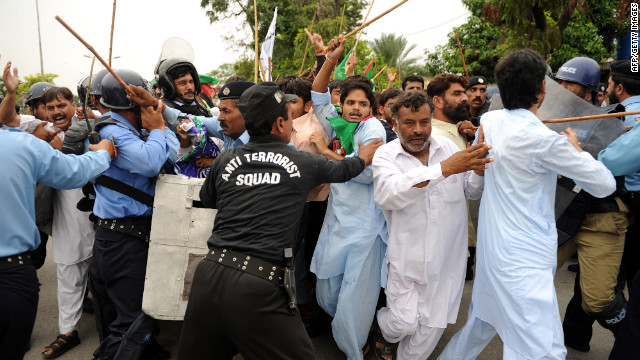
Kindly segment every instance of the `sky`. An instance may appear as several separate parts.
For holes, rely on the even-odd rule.
[[[204,10],[200,6],[200,0],[117,0],[113,42],[112,68],[130,68],[150,80],[164,43],[168,38],[179,37],[190,43],[194,49],[194,64],[200,73],[207,73],[225,63],[233,62],[242,55],[228,49],[229,45],[223,41],[223,35],[235,31],[239,24],[230,22],[210,24]],[[75,93],[78,81],[90,72],[92,53],[54,18],[57,14],[108,62],[110,32],[113,7],[113,0],[38,0],[44,72],[60,75],[54,81],[56,85],[68,87]],[[405,35],[411,44],[418,45],[411,55],[424,60],[424,50],[434,51],[436,46],[447,43],[447,35],[453,28],[466,22],[470,12],[459,1],[410,0],[368,27],[361,38],[370,40],[379,37],[383,32]],[[36,0],[0,0],[0,13],[4,15],[0,25],[2,40],[0,47],[0,63],[4,67],[8,60],[18,68],[19,78],[40,72]],[[401,0],[376,0],[368,19],[374,18]],[[96,60],[94,73],[102,69],[102,65]],[[270,18],[274,15],[272,10],[265,14],[257,14]]]

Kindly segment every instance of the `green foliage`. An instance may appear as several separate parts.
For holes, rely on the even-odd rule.
[[[511,51],[521,48],[531,48],[539,52],[548,59],[549,65],[555,70],[568,60],[576,56],[585,56],[601,61],[611,56],[615,49],[613,40],[628,28],[628,14],[622,11],[624,0],[534,0],[526,2],[513,0],[462,0],[471,13],[468,22],[457,28],[469,75],[483,75],[493,81],[493,70],[501,58]],[[465,74],[454,32],[450,32],[447,45],[437,47],[435,52],[427,54],[425,69],[431,76],[443,72]]]
[[[30,75],[26,75],[24,78],[25,81],[20,83],[17,90],[17,94],[26,93],[31,86],[36,83],[42,81],[42,77],[40,73]],[[45,73],[44,77],[46,77],[44,81],[55,85],[54,80],[59,75],[51,73]]]
[[[258,38],[260,43],[264,40],[273,16],[274,9],[278,7],[278,15],[276,23],[276,38],[273,54],[273,78],[280,77],[290,74],[299,74],[307,38],[303,29],[310,28],[314,12],[318,12],[313,30],[323,36],[325,44],[334,36],[339,33],[342,8],[346,4],[342,33],[346,33],[359,25],[362,18],[361,12],[368,3],[363,0],[326,0],[322,1],[314,0],[257,0],[258,20]],[[253,67],[254,45],[253,33],[254,23],[254,9],[252,0],[236,0],[232,1],[214,0],[201,0],[201,5],[212,23],[226,19],[242,19],[243,27],[251,32],[251,39],[238,39],[231,35],[224,38],[233,46],[244,52],[251,63],[251,70],[249,78],[253,79]],[[312,66],[315,59],[315,52],[311,44],[305,62],[305,70]],[[244,71],[245,59],[239,61],[238,68]],[[319,12],[318,3],[321,7]]]

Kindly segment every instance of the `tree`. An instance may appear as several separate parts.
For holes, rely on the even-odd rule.
[[[493,70],[501,58],[512,50],[526,47],[534,49],[547,58],[550,66],[555,70],[566,61],[575,56],[588,56],[600,62],[609,57],[615,49],[613,40],[628,28],[629,2],[624,0],[535,0],[527,2],[512,0],[462,0],[466,7],[472,12],[468,22],[457,29],[468,70],[470,75],[483,75],[493,80]],[[432,75],[436,72],[446,71],[463,74],[464,70],[462,65],[455,35],[452,31],[447,44],[436,48],[436,53],[427,53],[426,69]]]
[[[31,86],[36,83],[42,81],[42,77],[40,73],[35,73],[37,74],[27,75],[23,78],[26,80],[18,85],[17,94],[26,93]],[[45,81],[55,85],[54,80],[59,75],[51,73],[47,73],[44,75]]]
[[[409,46],[408,41],[403,35],[387,34],[383,33],[379,38],[372,41],[371,46],[377,58],[387,65],[408,74],[415,73],[420,71],[418,64],[418,58],[414,57],[409,58],[409,53],[416,48],[415,43]]]
[[[313,30],[323,36],[325,43],[339,32],[343,5],[346,5],[342,31],[345,33],[360,25],[363,10],[367,3],[363,0],[257,0],[258,18],[258,35],[259,41],[264,40],[271,21],[274,9],[278,7],[278,16],[276,24],[276,37],[272,62],[274,67],[273,74],[274,79],[279,75],[298,74],[304,53],[304,49],[307,38],[303,30],[310,27],[314,12],[317,11],[317,18]],[[253,32],[254,26],[253,0],[201,0],[201,5],[212,23],[228,19],[242,20],[237,31],[231,31],[224,38],[234,50],[239,51],[247,58],[253,58],[254,44]],[[315,59],[313,49],[310,50],[304,67],[311,67]],[[248,30],[251,34],[250,38],[238,38],[236,34],[243,34]],[[249,76],[253,79],[253,69]]]

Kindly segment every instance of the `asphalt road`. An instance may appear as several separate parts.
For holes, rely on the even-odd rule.
[[[53,341],[58,333],[57,320],[58,314],[56,292],[56,272],[49,241],[47,259],[45,265],[37,272],[41,283],[39,307],[31,341],[31,349],[24,358],[30,360],[41,359],[40,351]],[[78,327],[81,344],[67,352],[59,359],[80,359],[87,360],[92,359],[92,354],[99,344],[93,315],[83,314]],[[593,335],[590,352],[583,353],[568,349],[567,359],[583,360],[598,359],[607,359],[614,340],[610,332],[605,330],[596,323],[593,327]],[[465,323],[467,315],[473,282],[467,280],[465,287],[458,320],[455,324],[448,327],[430,359],[436,359],[449,340]],[[575,261],[572,260],[561,269],[557,271],[555,282],[560,311],[563,316],[567,304],[572,295],[573,284],[575,273],[567,271],[567,265]],[[172,321],[161,321],[160,326],[161,330],[159,342],[172,353],[172,359],[175,359],[177,342],[180,332],[180,322]],[[341,360],[346,358],[336,346],[330,333],[313,339],[320,360]],[[502,343],[497,335],[477,359],[502,359]],[[215,359],[215,349],[212,349],[212,359]],[[233,360],[243,359],[240,355]]]

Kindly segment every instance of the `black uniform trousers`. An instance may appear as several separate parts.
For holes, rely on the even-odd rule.
[[[617,336],[612,350],[610,354],[609,360],[636,360],[640,355],[640,271],[633,280],[633,286],[630,286],[629,295],[629,300],[627,304],[627,312],[623,323]]]
[[[39,295],[39,285],[34,265],[26,265],[0,270],[0,360],[22,360],[29,347],[29,343],[36,317]]]
[[[148,242],[131,235],[95,226],[95,239],[93,251],[93,260],[90,266],[90,276],[92,284],[92,290],[97,299],[103,318],[105,332],[100,347],[100,354],[101,358],[113,359],[118,350],[123,335],[142,312],[142,304],[148,252]],[[149,234],[151,221],[149,216],[144,218],[132,218],[126,219],[139,229],[146,229]]]
[[[316,358],[314,347],[304,327],[298,312],[290,312],[287,305],[287,297],[283,289],[264,279],[205,259],[201,261],[195,273],[181,334],[177,359],[185,360],[200,359],[231,359],[239,351],[245,360],[264,359],[296,360]]]

